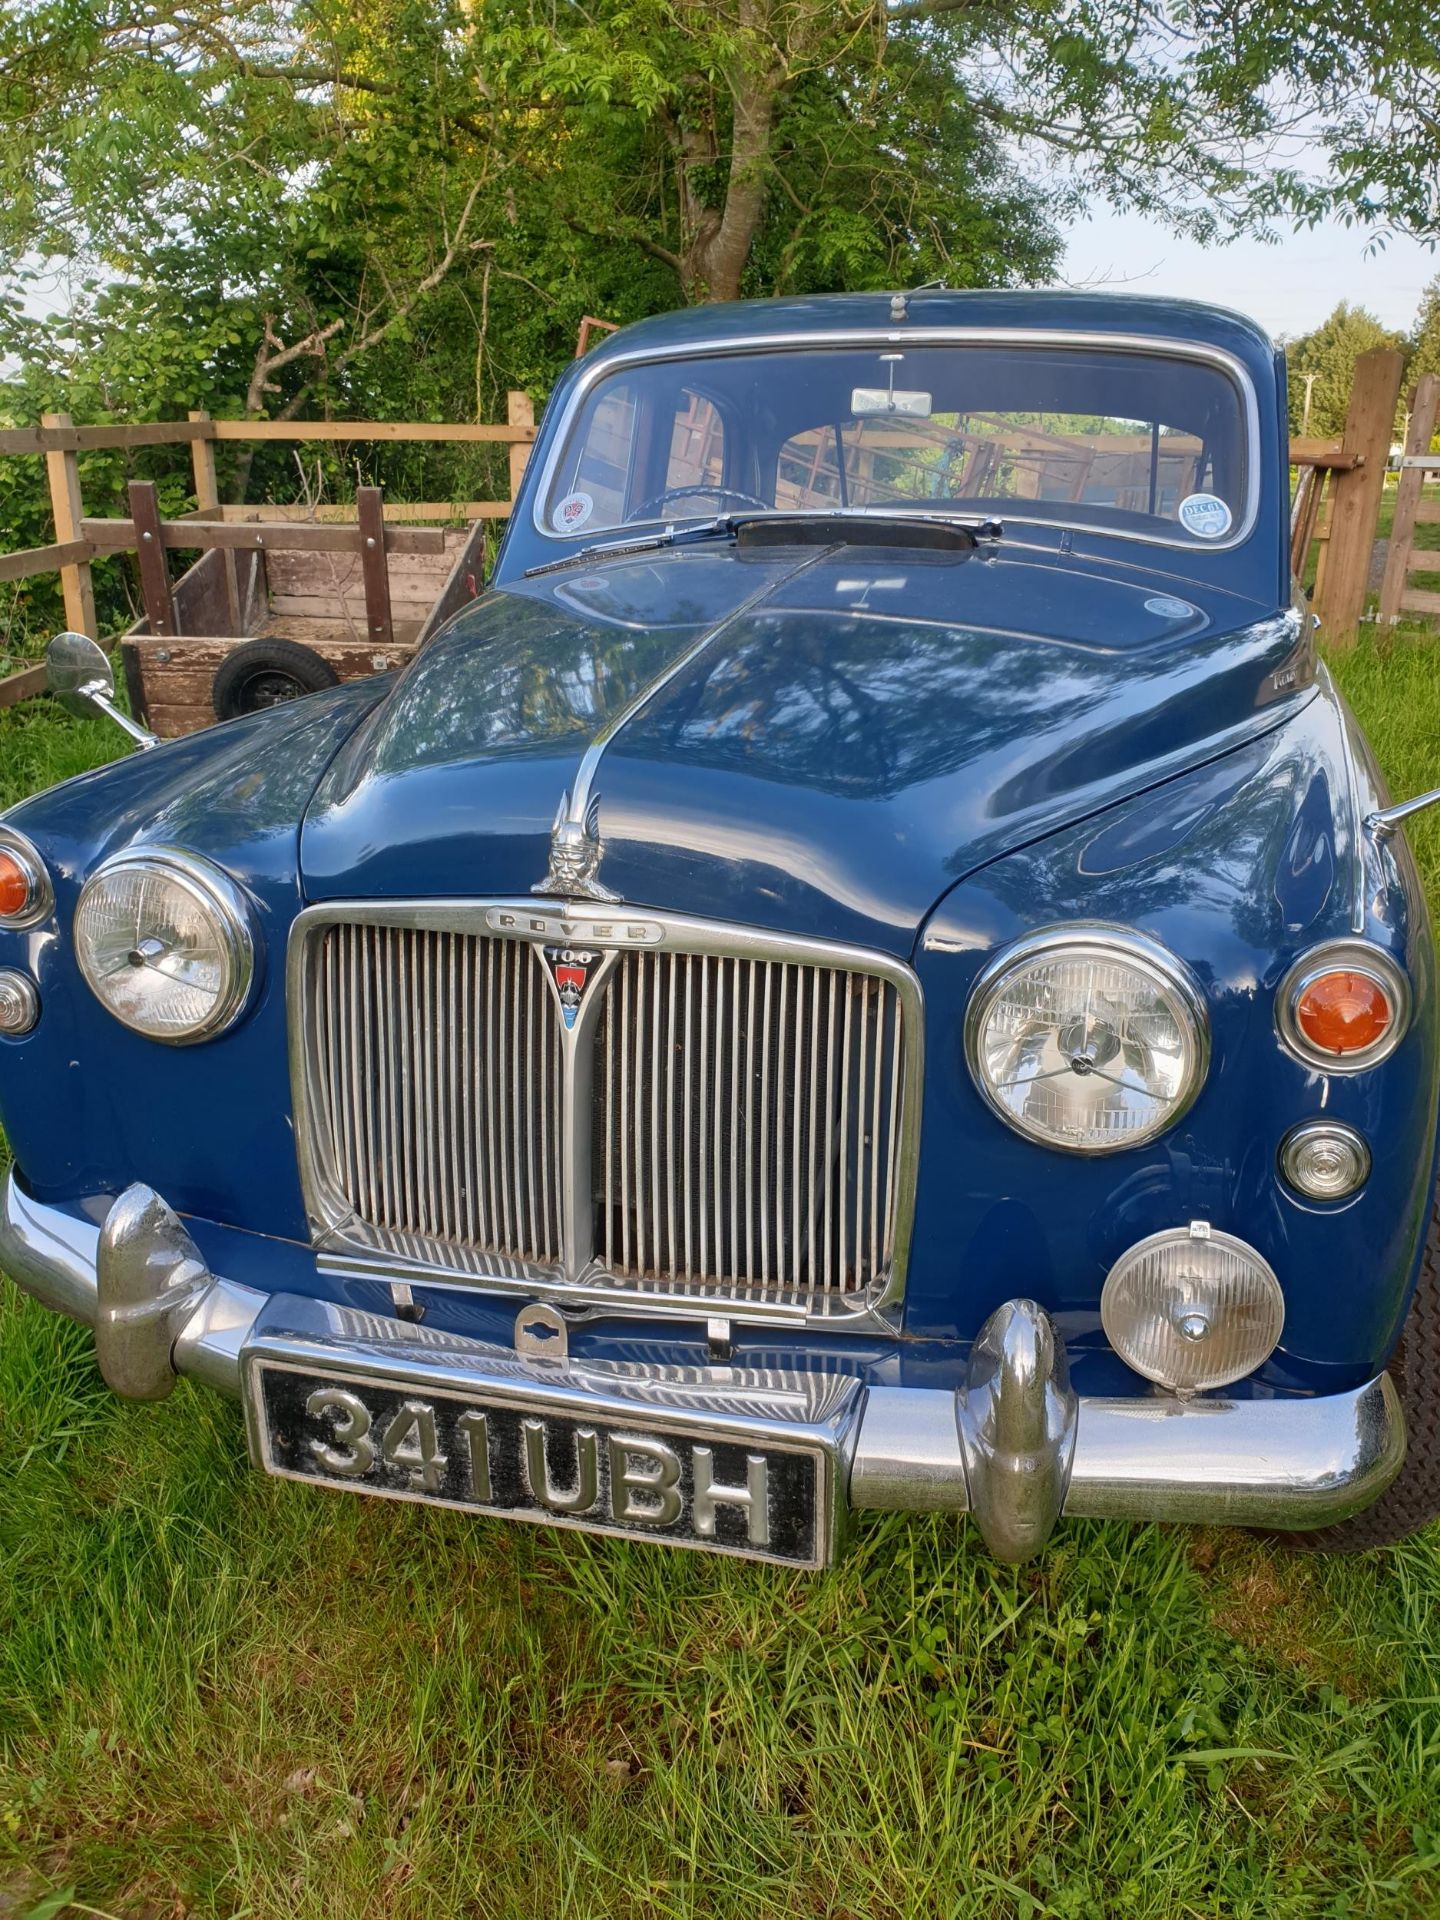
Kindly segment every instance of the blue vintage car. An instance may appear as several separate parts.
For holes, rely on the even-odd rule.
[[[328,1486],[814,1566],[833,1558],[857,1509],[968,1510],[996,1555],[1024,1559],[1065,1515],[1237,1522],[1340,1548],[1392,1540],[1440,1511],[1440,1316],[1435,1241],[1437,1025],[1434,951],[1416,870],[1367,748],[1328,680],[1288,571],[1285,366],[1261,331],[1233,313],[1148,298],[925,291],[703,308],[631,326],[572,367],[555,391],[490,585],[397,676],[351,683],[134,756],[21,804],[0,825],[0,1112],[16,1156],[0,1222],[0,1263],[41,1300],[94,1326],[99,1364],[117,1392],[158,1400],[182,1372],[241,1398],[258,1467]],[[72,635],[53,647],[53,684],[73,703],[108,705],[108,665]]]

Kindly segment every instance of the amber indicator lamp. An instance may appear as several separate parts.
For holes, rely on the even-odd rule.
[[[27,913],[34,902],[34,885],[33,876],[17,857],[6,851],[0,850],[0,920],[19,918]]]
[[[1375,1047],[1390,1026],[1395,1012],[1382,983],[1361,971],[1337,970],[1324,973],[1306,984],[1295,1008],[1296,1025],[1313,1047],[1339,1058]]]

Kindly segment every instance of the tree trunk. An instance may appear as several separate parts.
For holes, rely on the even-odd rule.
[[[688,230],[681,251],[681,280],[688,300],[718,303],[740,298],[743,276],[766,203],[766,168],[782,88],[782,75],[755,43],[740,58],[729,77],[732,112],[731,153],[723,209],[698,207],[689,179],[691,169],[713,157],[689,144],[681,159],[681,212],[689,211]],[[763,23],[764,0],[741,0],[741,26],[758,30]]]

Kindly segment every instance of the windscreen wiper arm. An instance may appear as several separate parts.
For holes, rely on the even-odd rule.
[[[717,537],[735,537],[739,522],[748,516],[722,515],[709,520],[679,525],[668,525],[658,533],[629,537],[593,544],[560,558],[525,569],[523,577],[529,578],[610,556],[634,554]]]
[[[524,570],[525,579],[608,557],[634,554],[721,537],[739,541],[743,545],[778,545],[790,542],[885,546],[906,545],[953,551],[971,551],[982,540],[998,540],[1004,532],[1000,521],[919,510],[899,513],[878,513],[871,510],[818,508],[806,510],[767,510],[733,513],[682,525],[668,525],[657,533],[592,544],[578,551]]]

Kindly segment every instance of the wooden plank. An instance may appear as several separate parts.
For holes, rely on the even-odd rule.
[[[371,641],[386,645],[393,636],[389,574],[386,556],[386,530],[383,517],[383,496],[381,488],[357,487],[356,501],[358,525],[363,543],[361,553],[367,621],[367,635]]]
[[[384,441],[495,443],[507,444],[534,440],[536,428],[472,423],[424,423],[357,421],[219,421],[213,423],[217,440],[290,441],[300,442],[373,440]]]
[[[269,555],[269,578],[272,591],[291,595],[311,592],[364,591],[360,552],[350,554],[278,551]],[[407,590],[435,594],[441,590],[448,576],[455,555],[463,541],[450,551],[432,555],[389,555],[392,596],[403,584]]]
[[[12,707],[21,701],[44,691],[47,683],[46,669],[43,664],[18,671],[0,680],[0,709]]]
[[[119,424],[103,426],[75,427],[68,416],[45,414],[39,428],[0,430],[0,454],[32,454],[124,449],[177,443],[213,437],[208,427],[176,422]]]
[[[459,524],[480,519],[502,519],[510,516],[512,501],[430,502],[395,502],[387,499],[384,504],[385,521],[440,521]],[[267,504],[221,505],[217,517],[227,522],[270,521],[300,521],[321,524],[355,524],[354,506],[342,504],[326,504],[313,506]]]
[[[197,438],[191,442],[192,464],[197,505],[197,518],[219,519],[220,504],[213,438]],[[227,601],[227,614],[232,631],[239,631],[241,619],[237,567],[233,552],[227,552],[220,569]],[[192,410],[188,415],[189,423],[208,424],[211,417],[206,410]]]
[[[1314,438],[1292,438],[1289,443],[1289,464],[1293,466],[1330,468],[1337,471],[1349,471],[1356,465],[1355,456],[1346,450],[1340,441]]]
[[[363,591],[348,595],[270,595],[269,612],[272,616],[341,622],[353,627],[362,637],[367,626],[366,609]],[[434,603],[435,596],[403,597],[392,593],[391,610],[393,628],[408,618],[420,623],[427,617]]]
[[[1363,354],[1357,361],[1343,440],[1344,450],[1357,458],[1354,470],[1335,474],[1332,484],[1334,503],[1330,518],[1330,538],[1322,590],[1317,592],[1317,607],[1331,647],[1350,645],[1364,609],[1379,512],[1404,361],[1398,349],[1381,348]]]
[[[1417,504],[1415,512],[1415,524],[1426,525],[1440,524],[1440,501],[1422,499]]]
[[[24,550],[0,556],[0,583],[26,578],[38,574],[54,572],[90,559],[96,551],[91,543],[83,539],[39,548]]]
[[[83,504],[76,457],[72,451],[46,452],[47,473],[57,545],[69,545],[87,538],[83,531]],[[98,634],[92,576],[88,560],[61,566],[60,574],[67,626],[96,640]],[[71,424],[68,413],[45,413],[41,423],[48,428],[69,428]]]
[[[510,390],[507,394],[507,421],[512,429],[525,432],[533,440],[535,426],[533,405],[528,394],[520,390]],[[511,444],[509,455],[509,487],[512,501],[517,497],[528,459],[529,447],[526,443]]]
[[[357,552],[359,547],[359,530],[353,526],[323,526],[292,523],[255,523],[239,524],[194,520],[160,522],[160,544],[169,549],[235,548],[266,551],[273,548],[314,551]],[[100,550],[111,551],[133,549],[137,539],[134,519],[99,519],[82,521],[82,534]],[[445,552],[444,528],[388,528],[384,529],[387,552],[433,554]]]
[[[214,723],[213,676],[229,653],[251,642],[251,637],[184,638],[179,641],[138,637],[124,642],[127,657],[133,661],[142,690],[150,726],[164,738],[173,738]],[[310,646],[333,666],[342,681],[400,668],[414,653],[413,637],[384,648],[368,643],[363,633],[325,636],[309,624],[276,635]]]
[[[1402,597],[1400,604],[1404,611],[1421,613],[1431,615],[1440,615],[1440,592],[1408,589]]]
[[[456,557],[450,575],[428,614],[420,631],[420,645],[426,644],[433,633],[455,613],[479,595],[483,587],[486,546],[486,528],[478,522],[471,530],[461,550]]]
[[[157,636],[173,636],[176,632],[175,615],[163,542],[156,487],[153,482],[131,481],[127,490],[135,529],[142,595],[150,632]]]

